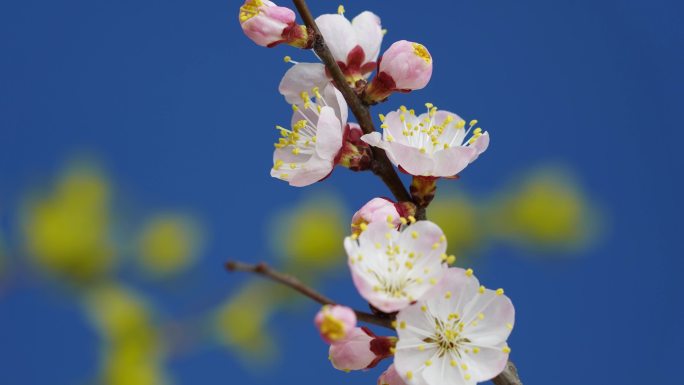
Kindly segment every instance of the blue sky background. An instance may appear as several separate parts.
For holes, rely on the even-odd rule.
[[[424,43],[432,53],[435,65],[432,81],[424,91],[393,97],[375,111],[384,113],[401,105],[419,106],[428,101],[470,119],[476,117],[492,136],[492,147],[453,184],[488,195],[523,172],[542,163],[557,162],[570,166],[606,214],[607,224],[601,243],[571,263],[545,263],[525,258],[523,253],[494,245],[478,274],[490,286],[503,286],[516,304],[518,323],[511,339],[512,355],[527,384],[656,384],[676,381],[684,351],[681,273],[684,267],[681,234],[682,161],[679,146],[684,138],[684,33],[681,4],[675,1],[597,0],[520,1],[466,0],[436,2],[345,1],[349,17],[367,9],[378,13],[388,31],[383,47],[400,38]],[[69,156],[84,151],[97,155],[116,180],[128,187],[147,206],[189,208],[200,215],[212,234],[201,265],[192,272],[191,284],[158,295],[168,313],[181,312],[221,298],[240,285],[241,277],[227,277],[220,266],[229,256],[250,259],[269,255],[264,227],[269,214],[300,199],[305,192],[268,177],[275,131],[270,127],[289,122],[290,108],[277,92],[277,84],[288,65],[281,61],[285,54],[301,61],[313,60],[313,54],[288,48],[268,49],[257,47],[242,35],[237,19],[239,2],[171,0],[73,1],[22,0],[0,2],[0,212],[3,226],[10,229],[22,192],[35,181],[54,174]],[[0,384],[81,384],[97,364],[97,344],[76,306],[46,286],[23,287],[0,300]],[[310,326],[312,312],[299,316],[284,313],[275,326],[287,331],[279,342],[288,356],[273,368],[258,374],[242,367],[230,352],[210,347],[169,363],[178,384],[281,383],[373,384],[377,374],[344,374],[329,367],[326,350]],[[373,175],[337,170],[332,177],[312,189],[339,188],[349,207],[357,207],[373,196],[388,194]],[[361,305],[345,274],[320,288],[341,301]],[[313,13],[336,12],[337,3],[312,1]]]

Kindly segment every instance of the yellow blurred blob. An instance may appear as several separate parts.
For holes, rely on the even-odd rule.
[[[553,249],[564,249],[580,247],[596,235],[598,229],[596,225],[597,213],[577,184],[563,170],[550,168],[533,173],[496,202],[489,218],[499,236],[532,248]]]
[[[285,290],[271,283],[262,281],[253,281],[242,288],[239,292],[217,308],[213,316],[214,329],[221,342],[242,354],[243,358],[258,358],[261,363],[273,358],[276,350],[274,339],[268,332],[266,324],[280,299],[279,298]]]
[[[87,312],[91,321],[103,340],[104,344],[102,351],[100,382],[105,385],[160,385],[167,384],[166,375],[162,367],[163,357],[163,348],[157,332],[158,328],[153,322],[153,316],[148,309],[151,306],[133,292],[115,283],[104,283],[92,288],[86,295],[85,302]]]
[[[85,164],[77,164],[66,171],[57,182],[53,192],[36,196],[25,204],[23,215],[23,224],[25,247],[35,265],[45,271],[79,281],[90,280],[102,276],[111,270],[115,261],[115,249],[110,237],[110,185],[103,175],[95,169]]]
[[[200,246],[200,231],[195,221],[188,217],[180,215],[167,213],[153,217],[144,226],[138,244],[139,263],[143,270],[151,275],[167,277],[178,273],[189,267],[197,258]]]
[[[467,195],[460,193],[454,193],[449,190],[438,191],[434,201],[428,208],[428,218],[440,226],[446,235],[447,240],[448,254],[456,255],[457,259],[479,246],[486,234],[484,230],[480,211],[475,203]]]
[[[343,239],[347,234],[350,217],[345,211],[341,200],[331,195],[311,195],[303,200],[302,203],[283,212],[275,218],[272,232],[275,240],[274,249],[278,255],[288,258],[288,263],[294,265],[298,268],[314,269],[323,268],[339,264],[346,260],[343,245]]]

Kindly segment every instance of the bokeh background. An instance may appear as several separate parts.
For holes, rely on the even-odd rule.
[[[245,275],[227,275],[221,265],[229,258],[267,262],[294,273],[341,302],[363,307],[348,277],[341,242],[353,211],[372,197],[389,194],[373,175],[338,169],[329,180],[298,190],[268,176],[275,133],[272,126],[289,122],[290,108],[277,92],[278,81],[287,68],[281,57],[312,62],[313,54],[288,48],[266,49],[255,46],[242,34],[237,21],[238,1],[139,0],[114,2],[25,0],[0,2],[0,385],[81,384],[109,385],[326,383],[331,384],[373,384],[380,372],[342,374],[328,365],[327,350],[310,323],[318,307],[281,288]],[[383,47],[403,38],[425,43],[436,61],[432,82],[424,91],[395,96],[374,111],[384,113],[401,105],[420,106],[428,100],[467,119],[477,118],[493,137],[492,147],[456,181],[441,181],[430,217],[444,227],[458,266],[473,267],[485,285],[505,288],[517,307],[517,326],[509,342],[525,383],[584,384],[676,383],[684,354],[681,226],[682,160],[676,153],[682,140],[684,95],[683,7],[678,2],[661,0],[543,1],[464,0],[435,2],[349,0],[344,3],[349,18],[368,8],[380,15],[387,33]],[[311,1],[314,14],[336,12],[338,3]]]

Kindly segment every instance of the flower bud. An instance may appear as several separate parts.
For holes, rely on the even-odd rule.
[[[421,44],[403,40],[394,43],[387,50],[380,59],[378,67],[378,73],[369,86],[366,91],[365,98],[367,102],[373,103],[381,101],[385,99],[393,92],[408,92],[415,90],[424,88],[428,83],[431,77],[433,64],[431,55],[425,47]]]
[[[409,210],[404,206],[385,198],[373,198],[353,215],[351,224],[352,234],[360,234],[365,226],[372,222],[386,222],[394,228],[398,227],[402,223],[401,218],[413,214],[405,212]]]
[[[314,319],[314,322],[319,331],[322,338],[329,344],[345,339],[356,326],[357,319],[353,310],[345,306],[333,305],[326,305],[318,312]]]
[[[402,378],[396,370],[394,364],[391,364],[385,372],[384,371],[378,379],[377,385],[406,385],[405,381]]]
[[[242,28],[245,34],[258,45],[268,47],[272,47],[281,43],[285,43],[291,45],[301,48],[310,48],[309,36],[306,27],[296,24],[295,20],[296,14],[290,9],[285,7],[281,7],[270,1],[266,0],[246,0],[244,4],[240,7],[239,20]]]
[[[336,369],[344,371],[359,370],[368,369],[374,367],[383,359],[391,356],[396,342],[396,338],[377,336],[372,333],[368,328],[356,328],[352,330],[344,340],[334,343],[330,346],[329,355],[332,364]]]

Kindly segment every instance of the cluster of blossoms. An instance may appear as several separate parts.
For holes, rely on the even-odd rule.
[[[337,164],[358,171],[371,169],[377,152],[383,152],[400,171],[413,176],[410,201],[397,202],[384,198],[373,198],[352,217],[351,235],[343,240],[354,285],[378,317],[391,320],[398,336],[378,336],[368,328],[357,326],[357,312],[345,306],[325,305],[316,316],[314,322],[323,340],[330,345],[329,356],[334,368],[346,371],[371,369],[387,358],[394,361],[378,379],[379,385],[442,385],[473,384],[491,379],[504,370],[510,351],[506,341],[514,325],[514,307],[502,289],[490,290],[481,285],[471,270],[452,267],[456,258],[446,254],[447,240],[439,226],[427,220],[415,220],[417,209],[427,207],[435,193],[437,178],[455,178],[489,146],[489,135],[480,128],[476,120],[466,121],[455,113],[439,110],[429,102],[422,113],[403,107],[380,116],[382,134],[348,121],[348,104],[338,88],[342,85],[351,89],[366,107],[384,102],[395,92],[408,92],[424,88],[432,76],[433,58],[423,44],[402,40],[394,43],[380,56],[384,31],[379,17],[367,11],[348,21],[341,5],[337,14],[320,15],[315,21],[318,29],[297,24],[292,10],[264,0],[247,0],[240,9],[239,19],[245,34],[257,44],[268,47],[284,44],[311,50],[319,32],[344,77],[335,81],[324,64],[297,62],[286,56],[285,61],[294,64],[283,76],[278,89],[293,109],[290,127],[275,126],[281,135],[275,145],[271,175],[301,188],[327,178]]]

